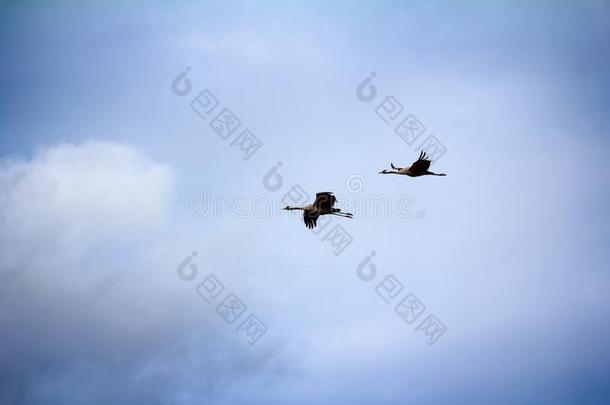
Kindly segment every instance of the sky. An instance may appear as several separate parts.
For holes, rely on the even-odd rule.
[[[96,4],[71,1],[6,1],[0,9],[0,404],[405,404],[606,404],[610,402],[610,297],[608,204],[610,132],[610,4],[602,1],[437,1],[331,2],[109,1]],[[355,218],[321,217],[314,232],[306,229],[300,215],[280,208],[312,202],[319,191],[335,192],[338,206]],[[448,176],[415,178],[376,174],[390,165],[409,166],[424,148],[432,155],[432,170]],[[401,125],[415,119],[417,131],[406,137]]]

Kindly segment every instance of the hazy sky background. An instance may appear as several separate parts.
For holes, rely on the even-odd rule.
[[[238,404],[401,404],[405,403],[606,404],[610,401],[608,208],[609,199],[610,5],[603,1],[421,2],[106,2],[97,5],[66,2],[10,2],[0,5],[0,247],[0,404]],[[448,148],[432,168],[449,176],[412,179],[376,174],[391,163],[407,165],[417,157],[416,145],[407,145],[374,112],[384,96],[392,95]],[[335,256],[329,243],[305,229],[301,217],[277,210],[284,192],[298,183],[309,195],[328,190],[340,195],[339,206],[355,214],[354,220],[335,218],[355,239],[341,255]],[[253,346],[195,292],[195,286],[212,272],[268,326],[268,332]],[[188,105],[206,87],[264,143],[248,161]],[[390,273],[405,285],[399,299],[412,291],[426,306],[426,311],[412,326],[404,323],[374,289]],[[356,199],[365,198],[411,199],[413,215],[366,216]],[[193,216],[189,206],[205,189],[211,198],[240,199],[238,216],[225,202],[219,215]],[[447,332],[432,346],[416,326],[431,313],[447,326]],[[356,87],[373,71],[379,96],[369,104],[356,98]],[[176,267],[195,249],[198,278],[188,283],[177,277]],[[374,249],[378,276],[368,284],[357,277],[356,268]],[[171,82],[189,65],[192,94],[180,98],[171,91]],[[282,189],[269,192],[262,179],[278,163]],[[349,177],[363,182],[361,194],[350,194]],[[257,199],[269,205],[269,215],[255,215]]]

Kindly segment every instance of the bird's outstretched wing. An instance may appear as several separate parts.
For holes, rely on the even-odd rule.
[[[316,194],[316,199],[313,205],[319,210],[323,212],[330,212],[332,208],[336,202],[336,197],[330,192],[321,192]]]
[[[409,169],[411,173],[416,174],[418,174],[426,172],[430,167],[431,162],[428,157],[426,153],[427,152],[421,151],[420,155],[417,161],[414,162]]]
[[[306,211],[304,211],[303,216],[304,222],[307,228],[312,229],[316,226],[318,217],[318,215],[313,215],[310,213]]]

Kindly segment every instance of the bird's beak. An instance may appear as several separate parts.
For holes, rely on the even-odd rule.
[[[282,209],[284,210],[289,210],[289,207],[287,206]]]

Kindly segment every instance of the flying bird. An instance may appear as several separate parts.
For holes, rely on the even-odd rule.
[[[316,194],[316,198],[313,204],[309,204],[301,207],[296,207],[286,206],[283,210],[303,210],[303,219],[307,228],[312,229],[316,226],[318,217],[322,215],[335,215],[350,218],[354,216],[350,213],[341,212],[341,210],[333,207],[336,202],[336,197],[330,192],[321,192]]]
[[[396,167],[391,163],[392,170],[387,170],[385,169],[378,173],[381,174],[393,174],[406,175],[412,177],[417,177],[426,175],[443,176],[447,175],[443,173],[435,173],[428,170],[430,167],[431,162],[426,153],[427,152],[421,151],[419,158],[409,167]]]

